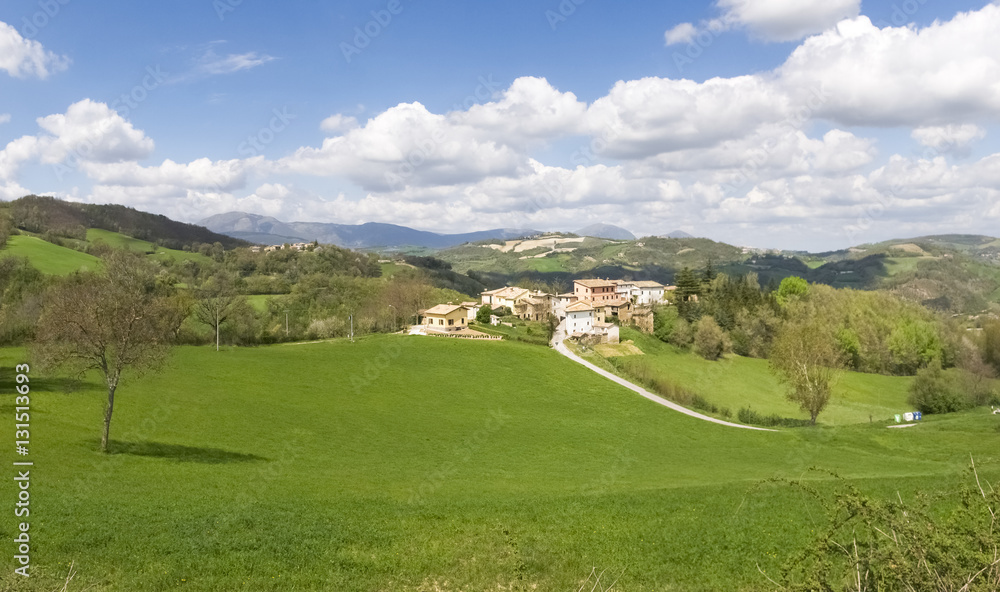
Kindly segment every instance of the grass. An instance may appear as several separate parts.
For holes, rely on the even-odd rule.
[[[563,260],[557,256],[549,256],[549,257],[526,259],[520,261],[525,268],[529,270],[543,272],[566,272]]]
[[[67,590],[217,591],[578,589],[594,568],[622,574],[618,590],[767,590],[756,564],[771,573],[822,524],[818,505],[795,489],[758,483],[772,477],[800,478],[813,465],[838,471],[868,493],[911,498],[915,490],[953,491],[972,453],[984,479],[1000,477],[994,416],[973,412],[931,419],[908,431],[865,425],[761,433],[708,424],[649,402],[549,350],[524,344],[375,335],[358,341],[250,348],[178,347],[163,372],[127,382],[119,389],[112,432],[116,453],[106,456],[95,452],[105,394],[93,375],[77,389],[35,368],[31,374],[31,501],[32,579],[0,573],[0,589],[60,590],[70,561],[79,572]],[[26,361],[22,349],[0,349],[1,368]],[[0,535],[14,538],[13,513],[3,512]],[[3,372],[0,392],[12,393],[11,372]],[[3,394],[2,406],[12,414],[12,394]],[[833,483],[813,477],[820,490],[829,491]],[[8,478],[3,497],[13,499],[14,487]]]
[[[99,240],[115,248],[131,250],[147,254],[154,258],[162,261],[168,259],[176,261],[192,261],[203,264],[211,263],[211,259],[199,253],[165,248],[158,246],[151,242],[131,237],[115,232],[92,228],[87,230],[87,240],[92,243]]]
[[[743,406],[765,415],[777,414],[787,418],[808,419],[808,415],[795,404],[785,399],[785,388],[770,370],[766,360],[729,355],[718,361],[708,361],[693,353],[684,352],[631,328],[623,328],[620,335],[623,340],[631,339],[647,355],[631,357],[625,364],[649,365],[665,378],[698,394],[720,408],[729,408],[734,414]],[[831,402],[818,418],[820,422],[829,425],[854,424],[888,420],[895,414],[913,410],[906,400],[912,378],[845,372],[839,376]]]
[[[96,269],[100,264],[99,259],[88,254],[53,244],[34,236],[22,235],[15,235],[10,237],[7,244],[0,252],[0,256],[18,256],[28,258],[32,265],[43,273],[54,275],[67,275],[76,271],[87,269]]]
[[[272,295],[265,295],[252,295],[246,296],[247,300],[256,312],[263,313],[267,311],[267,300],[276,296]]]

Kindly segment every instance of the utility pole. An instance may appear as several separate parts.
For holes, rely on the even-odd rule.
[[[350,316],[350,340],[353,344],[354,340],[353,319],[353,314],[351,315]]]
[[[288,316],[288,312],[287,308],[284,312],[285,314],[285,329],[286,337],[287,337],[289,333]]]

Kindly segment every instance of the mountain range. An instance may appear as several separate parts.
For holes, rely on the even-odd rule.
[[[494,239],[506,240],[541,234],[539,230],[501,228],[466,233],[444,234],[418,230],[394,224],[368,223],[358,225],[305,222],[284,222],[272,217],[242,212],[228,212],[201,220],[198,224],[215,232],[255,243],[274,244],[317,241],[349,248],[386,248],[421,247],[435,249],[448,248],[466,243]],[[575,231],[577,235],[616,240],[635,240],[635,236],[627,230],[610,224],[597,223]]]

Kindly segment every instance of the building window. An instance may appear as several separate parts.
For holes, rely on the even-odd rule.
[[[449,326],[453,326],[454,324],[454,319],[448,319],[448,324]]]

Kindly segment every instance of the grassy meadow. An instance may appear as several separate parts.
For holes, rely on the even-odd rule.
[[[48,242],[37,237],[26,235],[14,235],[9,238],[7,245],[0,250],[0,256],[16,256],[28,258],[32,265],[42,273],[53,275],[67,275],[76,271],[86,269],[95,270],[100,264],[100,260],[88,254]]]
[[[769,369],[767,360],[728,355],[717,361],[710,361],[690,352],[683,351],[632,328],[622,328],[620,339],[633,341],[643,352],[643,356],[628,356],[625,363],[649,366],[655,373],[699,395],[719,408],[729,408],[733,415],[742,407],[748,407],[764,415],[776,414],[786,418],[808,419],[809,415],[785,398],[786,388]],[[912,410],[907,401],[908,389],[913,377],[896,377],[854,372],[841,372],[837,379],[829,406],[820,414],[818,421],[826,426],[885,421],[897,414]],[[593,363],[595,356],[592,352],[583,356]]]
[[[705,423],[654,404],[543,347],[512,342],[478,342],[428,337],[372,336],[357,340],[251,348],[177,347],[163,372],[128,381],[119,390],[112,429],[114,455],[96,452],[105,395],[95,375],[78,384],[32,369],[31,506],[32,579],[0,574],[0,590],[60,591],[71,562],[77,571],[68,591],[577,590],[595,568],[621,575],[616,590],[768,590],[757,565],[771,574],[824,523],[820,506],[798,489],[760,482],[773,477],[809,479],[824,492],[834,491],[836,481],[808,471],[813,465],[834,470],[867,492],[911,499],[917,489],[946,494],[965,484],[970,453],[984,478],[1000,478],[1000,421],[982,411],[931,418],[913,429],[889,430],[881,423],[756,432]],[[11,368],[28,356],[21,348],[0,350],[4,417],[13,415]],[[0,536],[10,541],[16,528],[12,512],[3,511]],[[15,485],[6,479],[0,497],[13,504]]]

